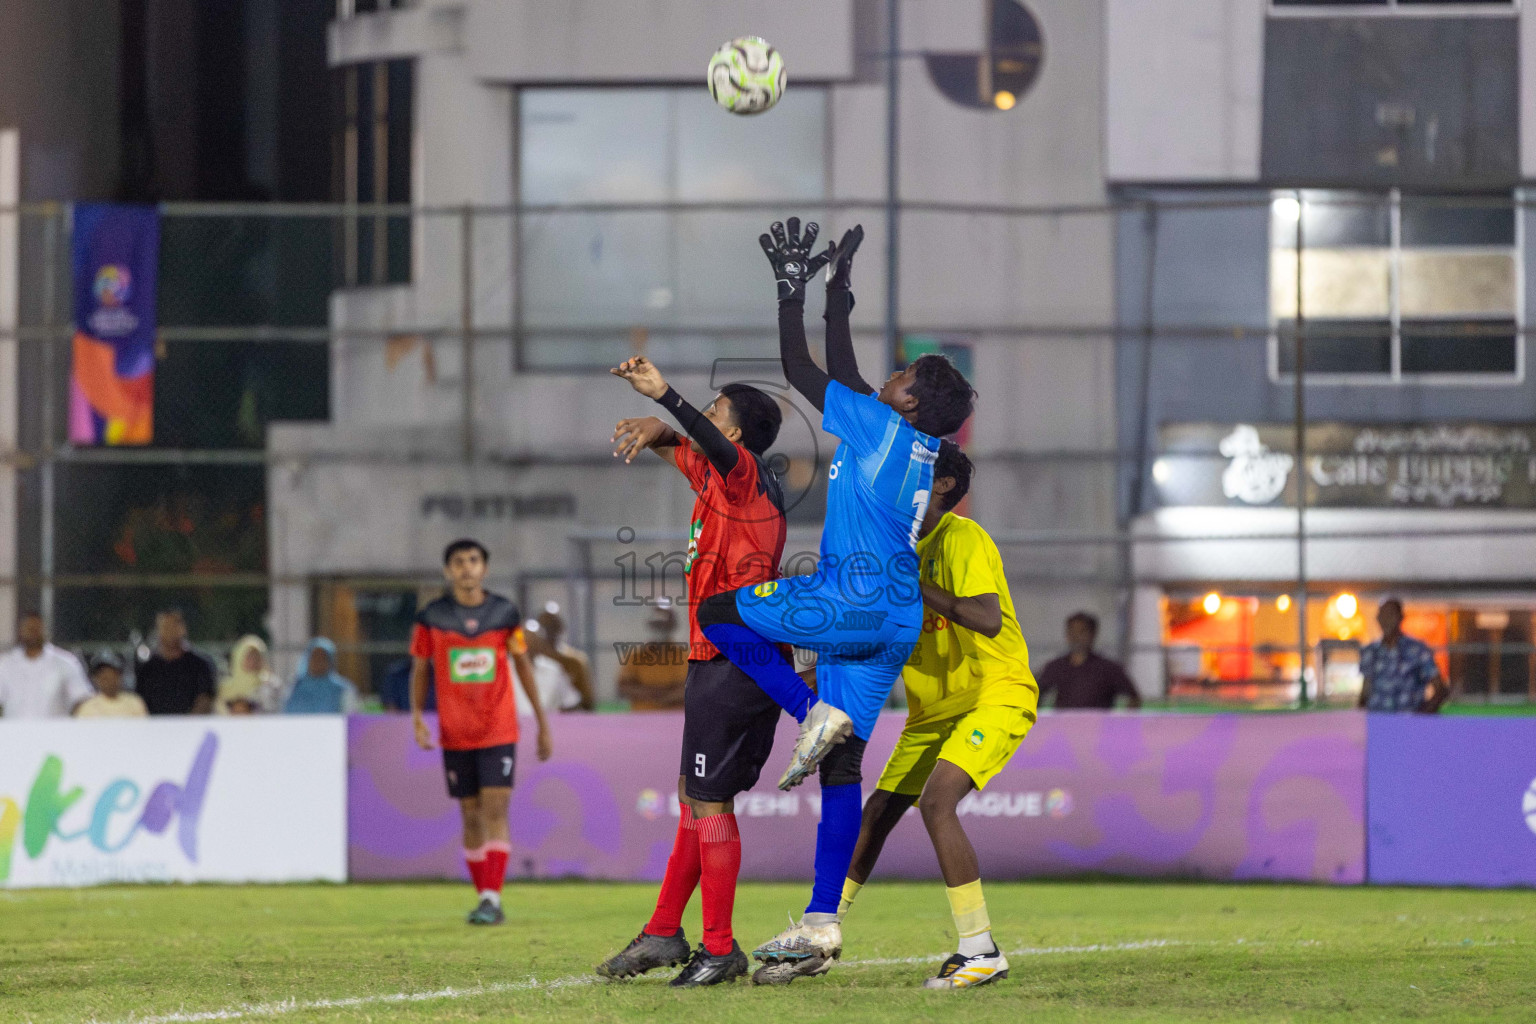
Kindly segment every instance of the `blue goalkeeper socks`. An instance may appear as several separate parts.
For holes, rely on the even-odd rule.
[[[815,879],[811,901],[806,909],[806,914],[817,913],[837,914],[844,884],[859,834],[862,812],[862,792],[859,782],[823,787],[821,791],[821,819],[818,826],[815,859]]]
[[[749,676],[784,710],[802,722],[810,708],[817,702],[817,697],[798,675],[776,646],[749,628],[733,623],[712,623],[701,627],[703,634],[730,661]]]

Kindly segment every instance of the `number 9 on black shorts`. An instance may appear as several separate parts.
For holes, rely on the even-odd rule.
[[[452,799],[461,799],[476,796],[485,788],[512,788],[514,775],[516,743],[465,750],[443,750],[443,760],[448,792]]]
[[[688,798],[710,803],[723,803],[754,786],[772,749],[780,708],[753,680],[721,655],[707,661],[689,661],[685,689],[685,716],[680,771]]]

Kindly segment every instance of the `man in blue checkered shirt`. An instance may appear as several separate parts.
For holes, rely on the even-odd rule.
[[[1364,678],[1359,704],[1370,711],[1391,712],[1432,712],[1437,710],[1446,693],[1431,648],[1421,641],[1402,633],[1403,608],[1400,600],[1394,597],[1382,601],[1376,618],[1382,630],[1382,639],[1364,646],[1360,656],[1360,671]]]

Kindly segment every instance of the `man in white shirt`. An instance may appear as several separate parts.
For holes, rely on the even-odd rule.
[[[78,659],[70,653],[47,642],[45,626],[39,613],[28,611],[18,621],[18,646],[0,657],[0,705],[6,718],[19,719],[67,717],[94,692]]]

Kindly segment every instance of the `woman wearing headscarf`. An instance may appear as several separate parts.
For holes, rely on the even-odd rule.
[[[219,714],[230,714],[234,704],[243,701],[260,712],[274,712],[281,709],[281,680],[270,670],[267,645],[256,635],[246,635],[235,644],[230,657],[230,672],[219,682],[214,710]]]
[[[336,645],[327,638],[318,637],[311,643],[303,670],[296,679],[285,704],[284,711],[291,714],[350,714],[358,709],[357,691],[353,683],[335,672]]]

